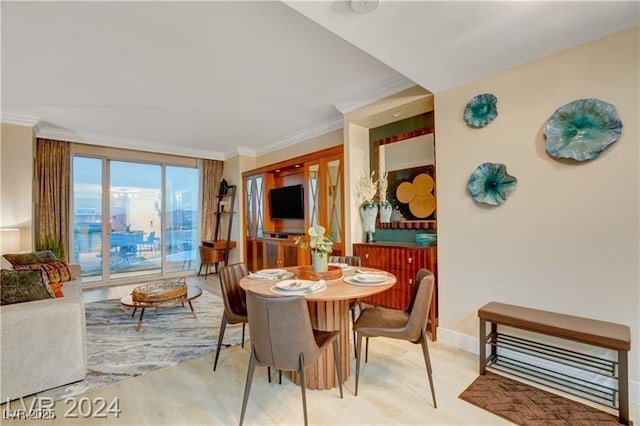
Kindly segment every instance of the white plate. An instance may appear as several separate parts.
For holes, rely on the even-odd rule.
[[[288,272],[284,269],[263,269],[256,272],[260,274],[271,275],[275,275],[279,273],[281,273]]]
[[[290,271],[285,271],[283,272],[274,274],[254,273],[249,274],[248,278],[254,280],[274,280],[292,278],[295,274]]]
[[[354,268],[346,263],[328,263],[328,265],[340,267],[343,271],[349,271],[353,269]]]
[[[344,280],[346,283],[354,285],[367,286],[375,286],[391,284],[393,281],[389,278],[384,278],[382,282],[364,282],[355,280],[354,277],[345,277]]]
[[[352,278],[356,281],[363,283],[379,283],[385,281],[387,278],[386,273],[385,275],[377,273],[356,273]]]
[[[312,290],[312,287],[307,288],[307,289],[291,291],[292,290],[285,290],[278,288],[276,285],[270,288],[270,292],[274,294],[288,296],[304,296],[319,293],[324,291],[328,288],[325,284],[317,288]]]
[[[309,280],[291,279],[284,280],[277,283],[275,287],[281,290],[288,291],[299,292],[308,289],[317,282]]]

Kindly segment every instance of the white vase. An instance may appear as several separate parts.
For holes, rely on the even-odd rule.
[[[311,254],[312,267],[314,272],[328,272],[328,253],[316,252],[312,251]]]
[[[391,218],[392,210],[393,212],[392,205],[389,201],[385,200],[384,200],[380,202],[380,210],[379,208],[380,216],[380,223],[389,223]]]
[[[366,238],[366,242],[375,242],[375,233],[376,219],[378,211],[378,207],[376,203],[372,200],[367,200],[361,204],[360,208],[360,212],[363,223],[363,229],[365,233]]]

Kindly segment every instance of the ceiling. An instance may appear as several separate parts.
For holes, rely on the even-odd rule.
[[[7,122],[38,120],[39,135],[100,144],[219,159],[238,153],[262,154],[341,127],[342,112],[411,86],[415,82],[435,92],[640,24],[640,2],[410,2],[384,1],[370,14],[356,14],[346,2],[129,2],[2,2],[2,117]]]

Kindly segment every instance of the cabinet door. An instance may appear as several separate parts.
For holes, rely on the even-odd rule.
[[[383,269],[388,266],[388,264],[384,257],[385,253],[383,252],[385,251],[383,247],[377,247],[369,245],[363,244],[354,244],[354,255],[359,256],[361,260],[361,265],[365,267],[379,268]]]
[[[276,268],[280,267],[279,249],[279,245],[278,241],[269,240],[265,239],[263,243],[264,245],[263,268]]]
[[[279,267],[295,266],[299,264],[298,259],[298,254],[299,250],[297,246],[292,242],[284,242],[280,242],[281,251],[280,254],[281,254]]]

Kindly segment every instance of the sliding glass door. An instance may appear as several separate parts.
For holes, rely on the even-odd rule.
[[[194,269],[196,265],[196,250],[199,237],[199,175],[198,168],[74,156],[73,169],[74,205],[73,230],[74,261],[81,265],[84,282],[95,282],[149,275],[161,275]]]

